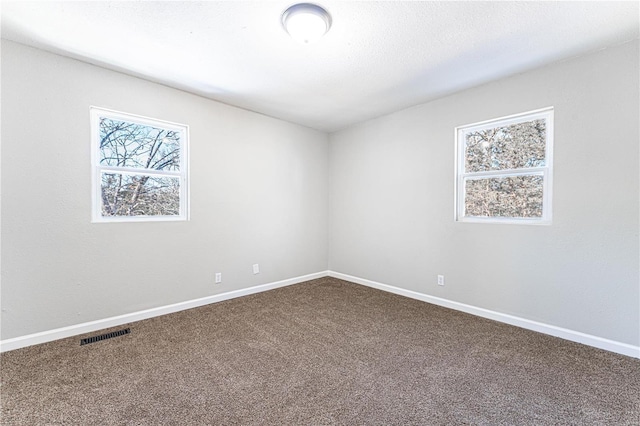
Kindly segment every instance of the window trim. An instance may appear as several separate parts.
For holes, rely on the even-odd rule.
[[[92,183],[91,200],[91,223],[151,222],[188,221],[190,212],[189,163],[189,126],[187,125],[94,106],[90,106],[91,154]],[[99,122],[100,117],[106,117],[111,119],[156,127],[180,132],[180,171],[165,171],[100,165]],[[159,176],[179,178],[180,186],[180,211],[178,215],[172,216],[102,216],[102,199],[101,195],[102,188],[100,176],[104,172],[110,171],[121,174],[134,175]]]
[[[454,197],[454,218],[455,222],[508,224],[545,225],[550,225],[552,221],[552,201],[554,118],[554,107],[548,107],[460,126],[454,128],[455,140],[455,174]],[[547,164],[543,167],[538,167],[515,169],[508,169],[492,171],[471,172],[465,173],[465,162],[464,135],[470,132],[501,126],[507,126],[516,123],[544,118],[546,123],[545,158]],[[543,175],[543,186],[542,217],[538,218],[494,217],[466,216],[464,211],[465,201],[465,180],[495,177],[526,176]]]

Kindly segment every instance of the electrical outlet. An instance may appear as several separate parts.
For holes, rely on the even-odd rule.
[[[258,274],[260,273],[259,264],[253,264],[253,274]]]
[[[441,286],[444,286],[445,281],[444,280],[444,275],[438,275],[437,278],[437,284]]]
[[[215,273],[215,283],[218,284],[222,282],[222,273]]]

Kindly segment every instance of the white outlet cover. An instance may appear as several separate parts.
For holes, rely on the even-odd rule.
[[[260,270],[259,268],[259,264],[254,264],[253,267],[253,274],[259,274]]]

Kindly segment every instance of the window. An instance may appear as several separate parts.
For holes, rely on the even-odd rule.
[[[471,222],[542,224],[551,224],[551,184],[553,129],[553,108],[544,109],[456,128],[457,179],[456,184],[456,220]]]
[[[188,126],[92,107],[90,112],[92,137],[92,175],[93,179],[92,192],[92,218],[94,222],[181,220],[188,220]]]

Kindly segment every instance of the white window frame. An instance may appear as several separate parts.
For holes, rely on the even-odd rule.
[[[456,221],[460,222],[483,223],[543,225],[550,225],[552,220],[552,178],[553,156],[554,114],[553,106],[542,109],[521,113],[462,126],[455,127],[455,155],[456,161],[455,171],[456,175],[454,216]],[[545,118],[546,126],[545,167],[540,167],[474,172],[465,172],[465,137],[467,133],[529,121]],[[497,177],[526,176],[539,175],[543,176],[543,201],[542,216],[538,218],[492,217],[465,216],[465,180],[482,179]]]
[[[91,137],[92,187],[92,223],[131,222],[184,221],[189,220],[189,125],[181,124],[98,107],[90,106]],[[179,171],[152,170],[140,168],[105,166],[100,164],[99,120],[102,117],[144,125],[180,132],[180,164]],[[101,176],[102,172],[113,172],[119,174],[179,178],[180,186],[180,210],[178,215],[154,216],[102,216],[102,183]]]

